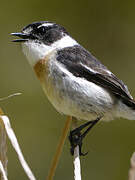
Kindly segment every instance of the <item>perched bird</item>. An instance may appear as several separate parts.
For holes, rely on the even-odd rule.
[[[120,80],[99,61],[88,51],[83,47],[75,40],[71,37],[64,27],[55,23],[46,21],[39,22],[35,22],[24,27],[21,32],[17,33],[13,33],[11,34],[20,38],[12,41],[17,42],[21,42],[22,47],[23,51],[41,83],[44,90],[49,100],[58,112],[62,113],[62,114],[74,117],[77,119],[87,120],[88,122],[72,131],[71,132],[69,137],[71,144],[71,152],[73,155],[73,151],[76,145],[80,145],[80,155],[84,155],[81,151],[82,140],[89,130],[100,120],[107,121],[115,119],[120,117],[132,120],[135,119],[135,102],[130,94],[126,85]],[[84,133],[81,133],[81,131],[84,127],[88,127]]]

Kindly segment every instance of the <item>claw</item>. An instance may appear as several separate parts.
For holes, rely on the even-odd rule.
[[[88,154],[88,152],[84,153],[82,151],[82,142],[83,138],[80,132],[78,132],[75,134],[72,133],[72,131],[70,131],[69,139],[71,147],[70,150],[71,155],[74,155],[74,150],[77,145],[79,146],[79,154],[80,156],[84,156]]]
[[[89,153],[87,152],[85,153],[79,152],[79,155],[81,156],[85,156]]]
[[[74,155],[74,150],[77,145],[79,146],[79,155],[81,156],[85,156],[89,153],[88,152],[84,153],[82,151],[82,141],[87,134],[92,128],[101,118],[102,117],[97,118],[96,120],[92,121],[90,121],[73,130],[71,131],[70,132],[69,139],[71,147],[70,149],[71,155]],[[81,131],[82,129],[86,127],[88,126],[88,127],[82,134]]]

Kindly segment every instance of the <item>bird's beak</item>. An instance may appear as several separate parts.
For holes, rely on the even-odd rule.
[[[28,34],[26,34],[22,32],[17,32],[19,33],[11,33],[12,36],[16,36],[20,38],[21,39],[17,39],[11,41],[13,42],[25,42],[29,40],[30,39],[30,35]]]

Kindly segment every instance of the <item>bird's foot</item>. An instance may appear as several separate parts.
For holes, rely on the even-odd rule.
[[[74,150],[77,145],[79,146],[79,154],[80,156],[84,156],[88,153],[82,153],[82,142],[83,138],[80,131],[76,131],[76,133],[75,133],[72,131],[70,131],[69,139],[71,147],[70,149],[71,155],[74,155]]]
[[[69,139],[71,147],[70,149],[71,155],[74,155],[74,150],[77,145],[79,146],[79,154],[80,156],[84,156],[88,154],[88,152],[84,153],[82,153],[82,142],[84,138],[90,130],[101,118],[102,117],[95,119],[97,120],[90,121],[86,123],[71,131],[70,132]],[[88,127],[82,134],[81,130],[82,130],[86,127],[88,126]]]

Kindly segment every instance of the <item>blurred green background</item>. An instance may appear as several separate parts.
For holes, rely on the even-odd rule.
[[[0,96],[3,97],[16,92],[22,92],[21,96],[15,97],[4,101],[0,101],[0,105],[6,114],[11,118],[11,122],[28,163],[31,167],[34,173],[38,179],[45,179],[50,166],[50,163],[56,147],[66,117],[59,115],[50,104],[45,96],[35,75],[21,51],[20,45],[11,42],[12,37],[10,35],[11,32],[18,32],[24,26],[34,21],[47,20],[56,22],[63,25],[75,39],[102,61],[108,68],[127,84],[133,96],[135,97],[135,46],[135,1],[111,0],[113,1],[104,0],[100,1],[96,0],[91,1],[87,0],[70,0],[66,1],[62,0],[53,1],[47,0],[25,0],[21,1],[17,0],[9,1],[1,1],[0,10]],[[82,179],[89,180],[89,179],[112,180],[127,180],[130,163],[130,158],[135,148],[135,121],[120,120],[116,119],[115,121],[107,123],[102,122],[97,125],[87,137],[84,142],[83,150],[90,153],[85,157],[81,158],[82,168]],[[73,179],[73,171],[72,158],[69,152],[69,144],[67,139],[54,180],[64,179],[65,180]],[[9,142],[8,145],[8,171],[9,179],[13,180],[23,180],[27,179],[18,161],[15,153]]]

